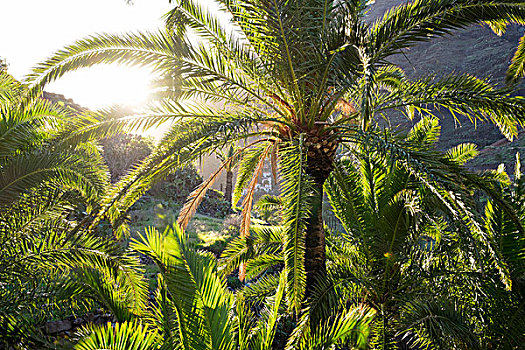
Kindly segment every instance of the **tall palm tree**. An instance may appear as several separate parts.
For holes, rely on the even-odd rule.
[[[444,183],[421,181],[416,172],[410,172],[394,157],[386,156],[364,143],[349,152],[335,163],[335,169],[325,186],[333,211],[342,224],[343,232],[332,232],[328,236],[328,271],[326,279],[319,283],[306,303],[307,311],[303,313],[303,322],[313,324],[325,319],[339,306],[348,302],[367,305],[377,312],[372,324],[371,341],[375,349],[431,346],[449,348],[463,344],[473,349],[479,347],[479,340],[463,311],[464,305],[454,305],[454,294],[448,294],[457,287],[447,276],[456,274],[462,276],[475,255],[464,247],[458,250],[455,241],[481,241],[478,233],[470,229],[470,218],[455,215],[455,204],[438,198],[445,193],[452,194],[471,211],[473,203],[469,203],[470,190],[451,181]],[[253,225],[254,237],[234,239],[224,251],[220,264],[221,273],[227,274],[240,264],[246,264],[248,277],[257,297],[273,293],[278,279],[269,272],[280,269],[284,262],[283,227]],[[440,130],[437,118],[425,118],[416,124],[407,136],[397,142],[422,152],[430,152],[438,139]],[[464,144],[451,149],[444,155],[433,152],[432,156],[437,162],[462,164],[477,154],[474,145]],[[493,259],[489,254],[477,260],[476,268],[485,264],[485,259]],[[460,265],[446,264],[447,260],[454,261]],[[471,279],[460,278],[467,284]]]
[[[454,115],[466,115],[472,120],[489,120],[497,124],[507,137],[512,138],[517,132],[516,118],[525,114],[523,98],[512,96],[510,90],[496,88],[487,82],[468,75],[426,78],[418,81],[407,81],[399,69],[389,64],[389,59],[414,45],[472,24],[488,24],[502,31],[507,23],[525,23],[525,5],[513,1],[471,0],[418,0],[397,6],[371,24],[364,18],[371,2],[366,0],[218,0],[214,2],[219,12],[213,12],[193,0],[175,1],[175,8],[166,15],[167,29],[154,33],[96,35],[73,43],[36,67],[30,78],[34,85],[31,93],[36,94],[46,84],[73,70],[104,63],[121,63],[148,66],[174,84],[163,90],[164,99],[144,115],[134,119],[137,124],[152,124],[174,119],[173,127],[161,140],[156,151],[111,190],[103,204],[99,216],[109,218],[116,229],[125,230],[125,211],[155,182],[177,167],[236,140],[257,139],[235,153],[243,157],[234,197],[246,187],[241,235],[248,236],[254,189],[266,158],[280,170],[282,195],[285,199],[286,237],[285,263],[288,267],[288,288],[294,291],[297,310],[307,285],[312,286],[317,277],[325,274],[325,237],[322,214],[323,185],[333,170],[333,163],[339,144],[346,142],[366,142],[365,134],[372,130],[378,116],[388,117],[391,111],[400,111],[410,117],[431,113],[433,108],[446,108]],[[185,228],[208,188],[229,163],[230,158],[190,196],[177,222]]]

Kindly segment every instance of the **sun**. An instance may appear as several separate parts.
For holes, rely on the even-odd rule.
[[[46,90],[65,95],[65,97],[73,99],[75,103],[91,109],[99,109],[115,105],[123,105],[129,107],[139,107],[146,103],[152,92],[151,83],[153,76],[151,70],[144,68],[130,67],[114,65],[105,65],[77,71],[69,74],[58,81],[50,85]]]

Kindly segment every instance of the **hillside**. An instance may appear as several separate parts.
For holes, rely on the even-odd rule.
[[[391,61],[402,67],[409,78],[419,78],[434,74],[441,76],[453,73],[468,73],[481,78],[488,78],[493,82],[499,84],[503,82],[506,70],[517,46],[519,38],[524,32],[524,27],[511,26],[503,36],[497,36],[488,27],[474,26],[463,30],[458,31],[452,36],[435,39],[428,43],[422,43],[408,50],[403,54],[396,57]],[[458,124],[449,113],[442,113],[442,134],[439,147],[443,150],[462,142],[473,142],[482,148],[491,145],[501,139],[502,135],[497,128],[488,123],[479,123],[475,126],[467,120],[462,120]],[[383,15],[387,9],[405,2],[400,0],[378,0],[372,6],[370,11],[367,15],[371,21]],[[404,119],[397,119],[397,123],[404,127],[409,127],[411,123]],[[488,160],[493,147],[483,152]],[[483,167],[481,163],[476,167]]]

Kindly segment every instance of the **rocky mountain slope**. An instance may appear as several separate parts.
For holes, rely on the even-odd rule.
[[[480,78],[489,78],[492,83],[502,84],[506,70],[517,46],[519,38],[524,34],[524,27],[510,26],[502,37],[495,35],[487,26],[477,25],[457,32],[453,35],[435,39],[428,43],[421,43],[391,60],[402,67],[409,78],[421,78],[432,74],[443,76],[454,73],[468,73]],[[502,139],[502,135],[497,128],[488,123],[479,123],[475,126],[467,120],[460,120],[458,124],[449,113],[441,113],[442,125],[442,134],[439,148],[445,149],[463,142],[471,142],[476,144],[481,148],[491,145]],[[372,21],[383,15],[389,8],[407,2],[400,0],[377,0],[373,4],[366,16]],[[402,119],[396,121],[403,126],[408,127],[410,123]],[[481,163],[477,167],[484,167]],[[490,167],[493,167],[492,161]],[[525,90],[520,93],[524,94]]]

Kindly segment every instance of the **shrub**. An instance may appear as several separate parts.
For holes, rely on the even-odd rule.
[[[154,142],[152,138],[133,134],[122,134],[104,139],[101,143],[103,147],[105,160],[110,170],[111,176],[111,181],[115,182],[124,175],[135,165],[136,165],[151,153],[154,147]]]
[[[152,187],[150,194],[161,199],[172,200],[182,205],[191,192],[199,185],[201,184],[203,180],[193,165],[188,165],[181,169],[179,169],[172,173],[163,181]]]

